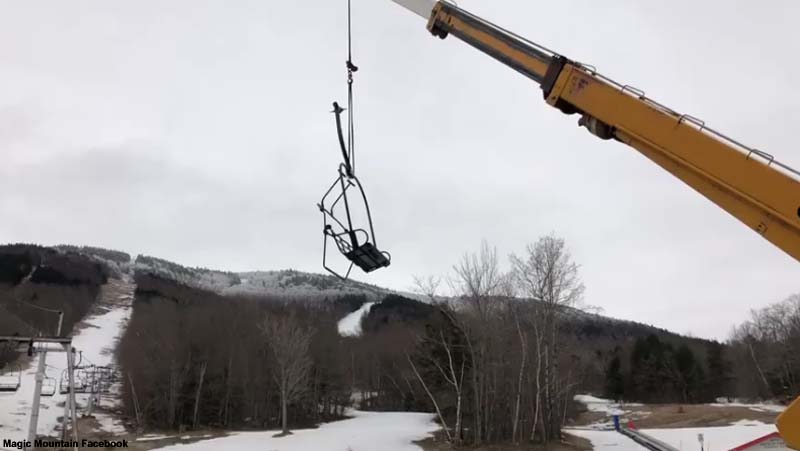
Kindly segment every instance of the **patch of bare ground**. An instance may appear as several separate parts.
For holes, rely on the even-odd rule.
[[[473,451],[590,451],[593,449],[589,441],[584,439],[567,435],[561,442],[556,442],[546,445],[523,443],[517,445],[513,444],[500,444],[476,446],[470,445],[465,445],[460,447],[456,447],[448,443],[444,439],[444,435],[436,432],[435,437],[416,442],[425,451],[452,451],[456,450]]]
[[[219,430],[204,430],[187,432],[180,434],[172,432],[164,434],[162,438],[152,439],[137,441],[137,438],[142,438],[143,436],[133,433],[116,434],[107,432],[102,430],[100,425],[94,417],[82,417],[78,419],[78,427],[80,432],[79,439],[85,439],[93,441],[97,441],[106,440],[111,441],[128,440],[128,445],[127,450],[138,451],[146,451],[167,446],[179,444],[187,444],[199,441],[222,437],[228,435],[227,432]],[[117,450],[120,448],[92,448],[100,450]],[[64,448],[63,450],[70,450],[73,448]],[[69,431],[69,435],[71,438],[71,431]],[[54,439],[58,437],[50,437]]]
[[[171,436],[158,440],[136,441],[136,436],[129,436],[129,446],[128,450],[139,451],[147,451],[153,449],[179,444],[188,444],[200,441],[223,437],[228,435],[225,431],[212,430],[210,431],[197,431]]]

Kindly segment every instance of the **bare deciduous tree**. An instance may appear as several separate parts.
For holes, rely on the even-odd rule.
[[[530,319],[533,326],[535,345],[537,353],[536,392],[534,396],[533,417],[535,422],[542,418],[541,432],[542,440],[546,442],[557,438],[560,432],[563,415],[559,415],[558,406],[564,403],[559,398],[559,394],[566,393],[563,389],[564,382],[558,368],[559,356],[559,345],[558,328],[564,312],[569,308],[577,306],[581,300],[584,288],[579,276],[578,266],[572,259],[563,239],[551,235],[540,238],[536,243],[528,245],[524,257],[511,256],[512,276],[519,293],[532,302]],[[530,436],[535,437],[535,426]]]
[[[436,304],[439,300],[438,294],[441,283],[441,277],[432,275],[422,276],[417,276],[413,276],[414,285],[412,289],[415,292],[422,295],[432,303]]]
[[[483,442],[486,429],[489,387],[488,362],[488,346],[492,339],[490,331],[486,330],[487,321],[497,305],[497,297],[501,294],[505,278],[499,267],[496,248],[492,247],[484,240],[478,253],[464,253],[459,263],[453,267],[454,275],[449,281],[453,292],[457,295],[457,299],[465,303],[467,310],[461,318],[454,315],[454,321],[462,331],[466,341],[471,363],[471,380],[473,396],[473,442],[477,444]]]
[[[800,390],[800,295],[794,295],[783,301],[752,312],[750,320],[734,329],[731,345],[737,350],[738,360],[744,364],[738,368],[743,380],[758,380],[761,387],[754,389],[754,384],[750,383],[748,389],[750,395],[764,398],[785,397],[790,401]]]
[[[199,380],[197,388],[195,395],[192,425],[193,429],[197,429],[198,423],[198,414],[203,384],[207,368],[207,361],[203,360],[200,367],[199,376]]]
[[[307,381],[312,364],[309,354],[309,348],[313,334],[313,329],[302,326],[294,315],[292,314],[283,317],[267,316],[263,321],[261,327],[273,356],[276,367],[274,373],[280,392],[282,424],[282,435],[290,434],[288,428],[288,404],[296,399],[306,389]]]
[[[433,394],[411,358],[406,352],[406,358],[410,365],[414,373],[434,407],[444,432],[445,432],[448,442],[452,442],[453,438],[445,418],[435,396]]]
[[[487,314],[490,307],[489,303],[492,297],[498,294],[503,286],[504,279],[499,267],[496,248],[490,246],[487,242],[483,240],[479,253],[465,253],[457,264],[453,268],[455,275],[450,281],[454,293],[461,296],[477,313],[481,318]]]

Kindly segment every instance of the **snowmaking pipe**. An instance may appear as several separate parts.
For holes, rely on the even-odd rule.
[[[652,451],[680,451],[677,449],[667,444],[637,430],[625,427],[619,429],[620,433],[630,438],[637,443]]]

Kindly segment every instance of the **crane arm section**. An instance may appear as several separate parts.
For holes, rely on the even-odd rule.
[[[776,160],[765,152],[748,147],[709,128],[699,119],[675,111],[645,96],[644,92],[600,75],[593,67],[573,61],[468,12],[450,3],[425,0],[393,0],[422,15],[429,9],[428,31],[443,39],[451,35],[499,61],[539,84],[547,103],[565,113],[581,115],[579,123],[599,138],[616,140],[632,147],[729,213],[795,259],[800,261],[800,173]],[[406,3],[415,3],[413,8]]]

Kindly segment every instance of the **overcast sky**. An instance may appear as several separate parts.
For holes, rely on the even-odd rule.
[[[87,244],[158,256],[187,265],[233,270],[290,268],[321,272],[321,218],[315,204],[336,173],[339,156],[330,102],[344,99],[345,1],[2,1],[0,35],[0,241]],[[615,142],[602,142],[542,101],[539,86],[451,37],[443,42],[428,34],[421,19],[387,0],[354,0],[356,42],[359,174],[370,196],[380,245],[393,253],[392,267],[359,279],[398,289],[409,289],[413,274],[446,274],[463,252],[477,249],[484,238],[504,257],[551,231],[565,238],[581,268],[588,304],[602,307],[606,314],[706,337],[723,337],[753,309],[800,291],[800,265],[631,149]],[[800,41],[797,37],[800,3],[795,0],[751,1],[596,1],[460,0],[459,5],[573,58],[596,65],[604,74],[646,90],[650,96],[800,167],[797,127],[800,120]]]

